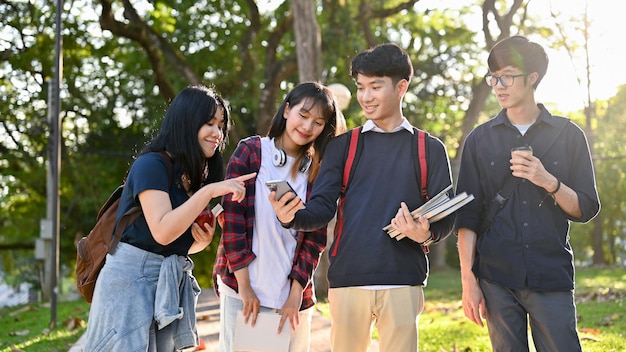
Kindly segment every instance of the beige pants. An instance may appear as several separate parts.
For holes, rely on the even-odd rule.
[[[378,328],[380,352],[410,352],[418,350],[418,324],[419,316],[424,307],[424,295],[422,286],[405,287],[376,290],[371,290],[354,287],[342,288],[330,288],[329,293],[330,312],[332,321],[331,334],[331,344],[333,352],[367,352],[370,344],[372,331],[374,327]]]

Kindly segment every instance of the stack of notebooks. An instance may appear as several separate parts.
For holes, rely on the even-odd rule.
[[[465,192],[458,194],[452,198],[448,197],[448,193],[452,188],[451,184],[445,189],[418,208],[411,212],[412,217],[416,219],[420,216],[425,217],[431,224],[438,221],[453,213],[474,199],[473,195],[469,195]],[[399,241],[406,236],[395,229],[390,224],[383,228],[389,236]]]

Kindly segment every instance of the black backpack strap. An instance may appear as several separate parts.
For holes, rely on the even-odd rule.
[[[480,228],[478,236],[486,231],[497,214],[504,206],[513,193],[521,178],[515,177],[511,174],[509,174],[502,187],[495,195],[487,206],[487,211]],[[569,123],[569,119],[565,118],[560,118],[554,117],[558,130],[553,139],[547,142],[546,146],[542,146],[541,154],[536,156],[540,159],[549,151],[551,147],[559,138],[561,134]]]
[[[497,214],[504,206],[512,194],[516,186],[522,178],[514,177],[510,173],[507,178],[504,184],[501,189],[497,192],[488,205],[487,211],[485,216],[482,221],[480,230],[478,235],[479,235],[485,232]]]

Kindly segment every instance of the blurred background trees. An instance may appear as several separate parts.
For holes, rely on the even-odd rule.
[[[200,83],[213,86],[229,100],[235,124],[225,156],[229,156],[239,139],[254,134],[265,134],[278,103],[289,89],[302,80],[316,79],[325,84],[341,83],[354,92],[354,85],[348,73],[350,60],[356,53],[376,44],[395,41],[410,53],[416,73],[404,102],[404,113],[411,123],[439,137],[447,146],[455,171],[464,138],[474,125],[494,115],[500,109],[483,80],[487,50],[500,39],[517,33],[541,38],[541,42],[562,45],[555,19],[546,20],[547,14],[530,14],[527,1],[477,0],[448,8],[428,6],[424,0],[366,1],[325,0],[307,1],[200,0],[156,1],[74,0],[63,4],[63,79],[61,87],[62,153],[60,232],[62,275],[71,276],[75,257],[75,241],[91,229],[101,203],[121,181],[134,155],[158,128],[169,101],[186,85]],[[34,240],[40,236],[40,220],[46,216],[46,155],[49,133],[47,117],[48,83],[54,72],[55,3],[41,0],[21,1],[6,0],[0,6],[0,242],[6,282],[40,281],[41,263],[33,258]],[[594,114],[586,116],[584,111],[566,113],[591,134],[603,215],[591,224],[573,224],[572,239],[578,264],[625,264],[624,175],[626,167],[623,138],[626,121],[626,89],[622,88],[611,100],[588,102]],[[203,287],[210,285],[210,274],[217,244],[217,237],[204,255],[195,255],[196,274]],[[444,245],[435,246],[431,259],[434,266],[458,266],[454,236]],[[365,122],[355,98],[344,112],[349,129]],[[548,106],[554,114],[559,112],[559,106]],[[573,45],[572,52],[576,56],[580,48]]]

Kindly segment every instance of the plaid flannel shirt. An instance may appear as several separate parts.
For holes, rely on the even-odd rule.
[[[215,291],[219,294],[217,279],[218,274],[224,284],[238,292],[238,285],[233,272],[249,265],[257,257],[252,251],[252,243],[254,219],[255,187],[256,178],[246,181],[246,198],[241,202],[232,201],[231,195],[227,195],[222,198],[222,204],[224,211],[219,218],[222,231],[213,273]],[[327,232],[325,226],[315,231],[309,232],[297,231],[298,242],[291,273],[288,279],[297,280],[304,288],[300,310],[306,309],[314,305],[316,301],[313,285],[313,272],[317,266],[322,250],[326,247]],[[226,177],[231,178],[250,173],[259,171],[261,162],[261,140],[258,135],[241,140],[229,161],[226,172]],[[307,201],[312,189],[312,182],[307,185]]]

